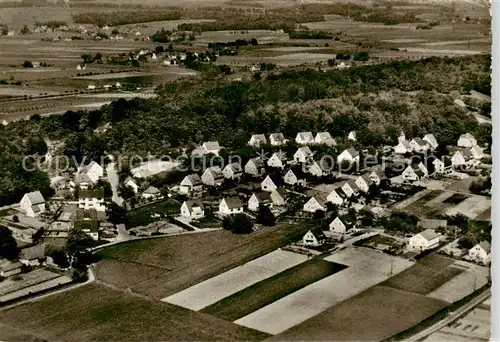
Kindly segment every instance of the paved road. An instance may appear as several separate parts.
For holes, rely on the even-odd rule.
[[[111,163],[106,167],[107,175],[108,179],[111,185],[112,191],[113,192],[112,201],[116,203],[121,206],[123,204],[123,200],[118,194],[118,190],[117,190],[119,182],[118,174],[117,173],[115,169],[115,163]]]

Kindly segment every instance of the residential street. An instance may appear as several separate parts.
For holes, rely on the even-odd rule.
[[[113,162],[108,165],[106,169],[108,179],[111,185],[112,190],[113,192],[112,201],[121,206],[123,203],[123,199],[118,195],[118,191],[117,189],[119,181],[118,175],[115,169],[115,163]]]

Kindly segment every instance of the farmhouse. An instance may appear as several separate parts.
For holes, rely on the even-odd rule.
[[[139,187],[138,185],[132,177],[127,177],[125,181],[124,180],[124,185],[129,187],[133,189],[134,193],[138,194]]]
[[[304,145],[313,143],[314,141],[314,137],[311,132],[299,132],[296,137],[295,139],[295,143]]]
[[[270,133],[269,141],[272,146],[280,146],[285,144],[286,142],[286,140],[283,134],[281,133],[272,133],[271,135]]]
[[[252,135],[248,143],[248,145],[255,147],[259,147],[262,145],[267,144],[267,140],[264,134],[256,134]]]
[[[319,210],[322,211],[326,211],[326,199],[319,195],[316,195],[312,197],[304,204],[303,209],[303,211],[307,212],[314,213]]]
[[[349,148],[345,150],[342,153],[337,156],[337,161],[339,164],[343,162],[344,161],[351,163],[355,162],[359,162],[360,158],[360,156],[359,151],[358,151],[353,148]]]
[[[162,198],[162,197],[161,193],[159,189],[153,186],[149,186],[142,194],[141,197],[148,200],[154,200]]]
[[[413,149],[413,148],[410,143],[406,140],[402,140],[404,141],[400,141],[394,148],[394,152],[397,154],[402,154],[411,153]]]
[[[337,188],[335,189],[334,189],[329,193],[327,197],[327,201],[335,205],[341,206],[344,202],[345,195],[341,188]]]
[[[226,165],[222,171],[223,174],[226,179],[231,179],[235,180],[240,179],[243,173],[242,166],[238,163],[232,163],[227,165]]]
[[[325,236],[322,231],[321,229],[313,229],[315,230],[310,230],[303,236],[302,243],[304,246],[317,247],[321,246],[324,244],[325,240]]]
[[[320,132],[318,133],[317,133],[314,139],[314,142],[317,144],[321,144],[329,146],[336,146],[336,142],[331,136],[329,132]]]
[[[265,173],[265,169],[263,160],[260,158],[256,157],[251,159],[245,164],[244,168],[244,172],[255,177],[259,177],[264,175]]]
[[[439,145],[436,138],[435,138],[433,134],[426,134],[423,138],[422,140],[428,143],[430,147],[431,150],[435,150],[438,146]]]
[[[433,229],[427,229],[409,238],[408,242],[408,246],[410,249],[419,250],[421,251],[433,248],[438,246],[440,234],[436,233]]]
[[[291,185],[298,185],[305,186],[306,182],[306,178],[305,174],[302,169],[303,168],[299,166],[297,167],[293,167],[287,171],[285,175],[284,176],[284,183]]]
[[[199,193],[201,192],[203,188],[203,184],[200,177],[196,174],[192,174],[185,176],[183,180],[181,181],[179,189],[179,193],[184,194],[188,194]]]
[[[458,148],[459,147],[472,148],[472,147],[477,145],[477,141],[473,135],[469,133],[466,133],[461,135],[460,136],[457,143]]]
[[[275,152],[269,159],[268,158],[267,165],[270,167],[280,168],[282,169],[285,167],[286,163],[286,159],[284,154]]]
[[[491,244],[487,241],[481,241],[481,242],[477,244],[469,250],[468,255],[471,260],[485,264],[486,264],[490,263],[491,259]]]
[[[417,181],[425,177],[425,175],[423,171],[416,165],[408,165],[406,169],[403,171],[402,176],[404,181]]]
[[[23,197],[20,202],[20,208],[27,216],[31,217],[35,217],[42,213],[46,211],[45,199],[43,197],[40,191],[33,191],[35,192],[26,193]]]
[[[412,146],[414,152],[418,153],[422,153],[428,150],[429,148],[429,144],[425,141],[420,138],[416,137],[418,138],[415,138],[410,141],[410,145]]]
[[[374,184],[370,177],[371,176],[367,173],[363,175],[358,177],[355,181],[356,185],[359,189],[361,191],[366,193],[369,191],[370,185]]]
[[[271,193],[269,192],[261,192],[257,193],[253,193],[248,202],[247,208],[251,211],[256,211],[258,210],[260,205],[271,206],[272,204]]]
[[[277,189],[278,187],[279,182],[276,177],[270,177],[269,175],[262,181],[261,186],[261,190],[271,192]]]
[[[0,276],[5,278],[14,275],[21,273],[22,268],[23,264],[20,262],[10,262],[6,261],[8,262],[2,264],[0,267]]]
[[[181,207],[181,216],[191,219],[199,219],[204,217],[204,209],[203,205],[201,201],[197,201],[187,200],[189,201],[184,201]]]
[[[281,188],[279,188],[275,190],[270,194],[273,205],[274,206],[282,206],[286,204],[286,193],[285,189]]]
[[[224,179],[224,175],[221,170],[219,166],[212,166],[214,167],[207,168],[204,172],[201,177],[202,183],[209,186],[219,186],[223,183]]]
[[[344,234],[346,233],[355,226],[355,220],[349,215],[347,214],[342,216],[338,216],[330,223],[329,227],[330,231],[339,234]]]
[[[307,162],[313,155],[313,154],[309,147],[305,146],[306,147],[300,147],[295,153],[293,159],[294,157],[294,161],[298,162],[303,163]]]
[[[231,198],[226,198],[222,199],[219,205],[219,214],[223,216],[234,215],[232,214],[242,213],[243,211],[243,204],[241,200],[237,197],[229,197]]]
[[[34,246],[21,249],[19,256],[19,261],[23,264],[29,266],[37,266],[41,264],[45,258],[45,246],[44,244],[40,244]]]
[[[469,166],[474,164],[473,156],[470,150],[465,148],[456,151],[451,158],[452,166],[456,167],[464,165]]]
[[[106,209],[104,198],[104,193],[102,189],[98,189],[94,190],[81,190],[78,194],[78,208],[86,210],[93,209],[97,211],[104,212]]]

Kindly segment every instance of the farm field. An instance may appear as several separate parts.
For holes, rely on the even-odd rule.
[[[146,300],[99,284],[89,284],[71,291],[58,294],[12,308],[0,311],[0,320],[7,330],[0,330],[0,338],[3,340],[22,329],[23,335],[32,336],[45,340],[63,340],[67,341],[84,340],[188,340],[208,341],[261,340],[268,335],[248,329],[214,317],[157,301]]]

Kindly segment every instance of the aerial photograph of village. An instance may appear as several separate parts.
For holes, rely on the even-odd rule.
[[[491,70],[491,0],[0,0],[0,341],[489,341],[491,332],[491,173],[492,169]]]

